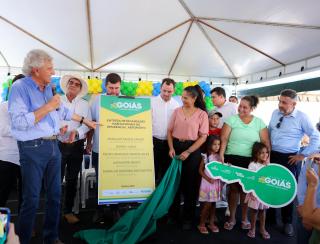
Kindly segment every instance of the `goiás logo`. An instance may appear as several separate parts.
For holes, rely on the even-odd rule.
[[[110,105],[111,107],[111,108],[115,109],[128,110],[136,110],[134,111],[140,110],[142,109],[142,105],[141,103],[133,102],[115,102]]]
[[[260,177],[259,180],[259,182],[271,185],[273,186],[282,188],[287,189],[291,189],[291,183],[289,181],[282,179],[277,179],[270,177]]]

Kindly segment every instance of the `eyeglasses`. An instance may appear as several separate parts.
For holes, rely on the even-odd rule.
[[[279,129],[283,120],[284,116],[280,117],[279,121],[276,126],[277,129]]]
[[[77,87],[81,87],[81,83],[79,83],[71,80],[67,83],[70,85],[73,85]]]

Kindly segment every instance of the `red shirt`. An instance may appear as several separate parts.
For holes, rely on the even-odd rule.
[[[220,136],[220,134],[222,129],[220,128],[213,128],[215,129],[210,130],[212,129],[209,129],[209,135],[216,135]]]

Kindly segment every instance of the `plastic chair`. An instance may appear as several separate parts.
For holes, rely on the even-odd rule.
[[[82,165],[81,180],[80,192],[81,200],[81,204],[82,208],[85,208],[86,206],[86,201],[89,197],[89,185],[92,189],[93,187],[93,185],[96,181],[96,174],[95,170],[92,166],[91,156],[89,155],[90,158],[89,167],[87,170],[85,167],[85,163],[84,161]]]

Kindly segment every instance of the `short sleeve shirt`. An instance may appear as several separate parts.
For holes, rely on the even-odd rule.
[[[187,118],[185,117],[181,106],[180,108],[175,109],[171,117],[168,128],[172,133],[172,137],[185,140],[196,140],[202,135],[207,135],[209,130],[209,125],[208,116],[206,112],[198,108],[192,115],[192,116]]]
[[[227,147],[225,154],[230,155],[235,155],[247,157],[251,157],[252,147],[255,142],[260,142],[260,131],[266,127],[263,121],[259,118],[254,116],[252,120],[249,124],[245,124],[240,118],[239,115],[234,115],[229,118],[225,123],[231,127],[231,131],[228,142]]]

